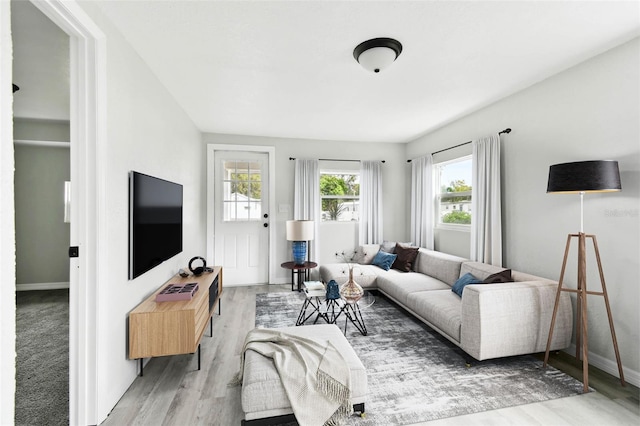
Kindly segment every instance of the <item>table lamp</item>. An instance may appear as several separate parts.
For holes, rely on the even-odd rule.
[[[286,237],[288,241],[292,241],[292,250],[294,263],[297,265],[304,265],[307,255],[307,241],[314,239],[314,221],[310,220],[290,220],[286,222]]]
[[[584,161],[558,164],[550,166],[548,181],[547,193],[567,193],[580,195],[580,232],[576,234],[568,234],[563,263],[559,280],[544,361],[544,367],[547,364],[560,297],[562,291],[577,293],[576,336],[576,360],[582,355],[583,367],[583,380],[584,392],[588,392],[588,352],[586,295],[599,295],[604,297],[621,383],[625,385],[623,373],[605,281],[599,252],[595,235],[588,235],[584,233],[584,222],[583,209],[585,193],[602,192],[615,192],[621,190],[621,184],[618,165],[617,161],[597,160],[599,161]],[[602,292],[587,291],[586,284],[586,238],[592,239],[601,282]],[[571,241],[574,237],[578,237],[578,266],[577,289],[569,289],[562,286]]]

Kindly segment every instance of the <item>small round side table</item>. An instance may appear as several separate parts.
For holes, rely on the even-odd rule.
[[[302,291],[302,285],[305,280],[308,281],[309,279],[309,271],[317,267],[319,265],[315,262],[309,261],[305,261],[304,264],[296,264],[292,261],[281,263],[281,268],[290,269],[291,271],[291,291],[294,291],[294,282],[296,282],[293,276],[297,275],[297,291]]]

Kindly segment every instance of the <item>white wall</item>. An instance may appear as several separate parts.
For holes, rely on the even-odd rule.
[[[16,265],[16,290],[37,290],[69,287],[69,260],[67,250],[69,246],[69,224],[64,222],[64,205],[63,194],[64,182],[70,180],[69,154],[70,128],[68,121],[14,118],[14,141],[53,141],[66,142],[68,146],[60,145],[31,145],[15,144],[15,165]],[[40,266],[34,269],[34,262]]]
[[[180,267],[184,267],[194,255],[204,253],[205,237],[202,231],[205,227],[204,207],[205,157],[200,133],[184,112],[138,56],[93,3],[84,1],[81,6],[106,35],[107,115],[107,138],[106,155],[102,158],[104,175],[99,177],[104,183],[106,191],[102,217],[107,218],[108,239],[99,243],[107,259],[101,259],[106,267],[100,271],[104,287],[97,289],[99,308],[97,353],[98,359],[97,387],[98,391],[98,423],[102,421],[136,377],[138,362],[127,359],[127,313],[176,273]],[[184,188],[184,217],[183,252],[134,280],[128,281],[128,174],[131,169],[182,184]]]
[[[12,63],[10,2],[0,0],[0,160],[0,267],[3,283],[15,283],[15,241],[13,173],[14,167],[13,148],[12,97],[9,89],[12,78]],[[15,294],[12,287],[11,291],[0,291],[0,338],[2,345],[0,352],[0,424],[14,424],[15,390]]]
[[[291,260],[291,247],[285,237],[285,222],[293,217],[294,163],[288,157],[301,158],[311,158],[373,160],[386,160],[382,167],[384,183],[383,188],[384,206],[384,239],[405,241],[409,230],[405,225],[408,220],[404,207],[409,201],[409,193],[406,183],[408,167],[404,153],[404,144],[384,143],[369,143],[273,138],[250,136],[215,134],[203,135],[204,144],[227,144],[271,146],[275,147],[275,165],[276,169],[275,184],[276,221],[271,220],[271,226],[276,226],[276,265]],[[358,242],[357,223],[322,223],[320,229],[321,238],[319,258],[313,260],[321,263],[336,262],[334,252],[356,248]],[[290,271],[277,267],[276,283],[290,283]],[[289,213],[278,213],[280,204],[290,206]]]
[[[638,307],[640,303],[640,228],[639,224],[640,188],[640,42],[637,38],[631,41],[461,119],[408,144],[408,157],[414,157],[510,127],[514,132],[502,136],[504,248],[505,266],[555,279],[559,276],[567,234],[579,232],[579,196],[572,195],[545,194],[549,166],[557,163],[586,160],[609,159],[619,161],[623,189],[620,193],[588,194],[585,200],[585,232],[597,236],[625,374],[630,382],[640,383],[640,354],[638,349],[640,317]],[[590,296],[588,301],[590,362],[616,374],[615,359],[602,296]],[[566,285],[575,286],[577,257],[574,244],[565,279]],[[592,255],[588,260],[589,266],[587,286],[596,291],[600,286]]]

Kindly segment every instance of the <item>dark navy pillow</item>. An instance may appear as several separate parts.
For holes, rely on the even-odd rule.
[[[377,266],[383,269],[388,271],[391,267],[397,256],[398,255],[385,252],[381,250],[377,253],[372,262],[372,264]]]
[[[470,273],[466,273],[466,274],[459,278],[453,286],[451,290],[459,296],[461,297],[465,286],[471,284],[481,284],[484,282],[477,278]]]

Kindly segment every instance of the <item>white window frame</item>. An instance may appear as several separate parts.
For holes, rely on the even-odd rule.
[[[247,200],[238,200],[238,194],[233,198],[230,193],[226,192],[232,188],[234,183],[239,183],[244,182],[237,179],[237,174],[242,174],[245,170],[237,168],[237,163],[250,163],[246,170],[248,184],[258,183],[262,184],[262,180],[255,182],[251,180],[251,176],[257,174],[261,175],[262,172],[260,168],[255,169],[251,167],[251,162],[246,160],[239,160],[226,160],[224,164],[233,162],[236,163],[236,168],[233,170],[229,169],[225,169],[223,182],[223,186],[225,193],[223,196],[223,221],[232,223],[247,222],[256,222],[262,220],[262,211],[256,217],[252,218],[250,213],[251,207],[262,204],[262,185],[260,191],[261,195],[261,199],[253,199],[247,196]],[[238,208],[249,210],[247,218],[238,218]],[[235,219],[231,219],[231,215],[227,216],[227,206],[233,206],[235,213]],[[228,182],[229,188],[226,187]],[[235,173],[236,177],[232,177]]]
[[[358,177],[358,184],[360,184],[360,174],[359,170],[346,170],[324,169],[320,169],[320,176],[325,175],[354,175]],[[359,206],[361,195],[324,195],[320,194],[320,208],[322,209],[322,201],[326,199],[341,199],[349,201],[356,200]],[[358,220],[349,220],[351,221],[343,220],[326,220],[322,219],[322,210],[321,210],[320,214],[322,223],[359,223],[360,211],[358,211]]]
[[[435,208],[434,220],[436,229],[451,230],[465,232],[471,232],[471,224],[441,223],[441,209],[442,191],[441,193],[442,184],[441,179],[442,169],[447,166],[453,164],[467,161],[471,161],[472,157],[470,154],[466,156],[460,157],[451,160],[445,161],[435,164],[433,170],[434,176],[435,200],[434,198]],[[473,190],[471,191],[467,191],[456,193],[450,197],[469,195],[473,198]],[[472,221],[473,219],[473,213],[472,215]]]

